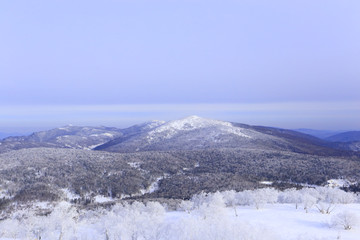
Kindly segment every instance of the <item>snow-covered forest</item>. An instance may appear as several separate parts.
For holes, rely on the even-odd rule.
[[[150,201],[143,203],[138,201],[130,202],[122,201],[107,207],[102,206],[92,209],[86,209],[64,201],[55,204],[44,202],[38,202],[26,207],[14,204],[14,209],[8,217],[0,221],[0,239],[66,239],[99,240],[103,239],[140,240],[158,240],[162,239],[177,240],[225,240],[242,239],[246,240],[265,239],[303,240],[308,239],[359,239],[360,233],[360,196],[355,194],[329,187],[315,187],[317,188],[288,189],[283,191],[267,188],[239,192],[229,191],[210,193],[202,193],[195,195],[189,200],[184,200],[173,206]]]

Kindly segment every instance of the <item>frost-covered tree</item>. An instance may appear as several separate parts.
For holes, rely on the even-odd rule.
[[[202,202],[200,206],[198,208],[196,212],[205,219],[208,218],[217,219],[222,217],[224,213],[225,209],[225,202],[223,197],[221,193],[217,192],[212,194],[208,194],[200,201]]]
[[[298,209],[298,205],[301,204],[302,200],[302,196],[300,192],[294,188],[291,188],[279,193],[278,200],[279,203],[291,203],[295,204],[296,209]]]
[[[122,205],[120,204],[116,205],[108,212],[104,218],[104,237],[110,240],[121,239],[125,240],[142,239],[157,239],[160,234],[162,224],[164,219],[165,211],[164,207],[160,204],[156,202],[148,202],[145,206],[143,203],[135,201],[131,204],[126,204]]]
[[[192,201],[184,200],[179,204],[179,209],[184,211],[188,213],[189,215],[193,209],[194,205],[194,203]]]
[[[359,225],[359,221],[358,217],[355,213],[349,212],[345,211],[347,212],[342,212],[334,216],[333,217],[331,220],[331,224],[333,227],[337,227],[338,226],[342,227],[346,230],[349,230],[358,225]]]
[[[311,208],[312,207],[316,204],[317,200],[315,197],[309,194],[305,193],[306,194],[302,195],[302,202],[304,209],[306,212],[307,214]]]
[[[252,191],[248,190],[244,190],[246,191],[238,192],[236,194],[236,200],[237,204],[242,206],[251,205],[253,201],[252,198]]]
[[[47,226],[44,232],[44,236],[50,239],[69,240],[74,239],[73,237],[76,233],[78,214],[74,206],[67,202],[62,201],[57,204],[51,213],[47,218]]]
[[[199,192],[201,193],[192,196],[191,201],[192,202],[193,202],[194,209],[195,208],[199,208],[203,203],[207,201],[208,193],[203,192]]]
[[[107,216],[107,221],[111,224],[106,224],[108,228],[107,230],[110,240],[114,239],[137,239],[141,234],[142,229],[135,227],[140,226],[145,222],[144,215],[140,214],[144,211],[145,205],[139,202],[134,202],[133,204],[117,205],[112,209]]]
[[[251,202],[255,205],[256,209],[258,209],[263,205],[267,203],[276,203],[278,198],[278,191],[274,190],[276,189],[268,188],[265,188],[261,189],[257,189],[250,192],[249,191]]]
[[[351,203],[355,201],[355,197],[353,193],[348,193],[342,190],[336,188],[326,187],[317,187],[316,190],[318,193],[318,198],[317,202],[316,207],[321,213],[326,214],[330,214],[335,208],[337,203],[338,204],[346,204]]]
[[[323,188],[319,188],[321,192],[319,193],[323,196],[325,196],[325,200],[328,202],[330,202],[338,204],[347,204],[355,202],[355,196],[354,194],[350,192],[346,192],[340,189],[336,188],[322,187]]]
[[[238,216],[237,209],[237,203],[236,192],[233,190],[228,191],[222,192],[223,197],[226,204],[226,206],[228,206],[234,209],[234,213],[236,217]]]
[[[307,214],[308,212],[321,198],[318,191],[316,189],[312,188],[304,188],[299,191],[299,192],[301,195],[301,201],[305,211],[306,211]]]

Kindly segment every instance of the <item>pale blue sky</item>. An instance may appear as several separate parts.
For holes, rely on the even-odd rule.
[[[35,127],[54,126],[67,123],[117,125],[125,126],[154,118],[165,119],[193,114],[247,123],[295,128],[300,127],[338,129],[360,129],[360,57],[360,1],[356,0],[291,0],[247,0],[219,1],[203,0],[163,1],[159,0],[89,1],[78,0],[40,1],[15,0],[11,1],[0,1],[0,128]],[[251,107],[260,104],[262,109],[246,111],[241,106]],[[90,110],[95,105],[107,109],[107,114],[102,110]],[[314,104],[319,107],[316,111],[305,108]],[[269,106],[276,106],[284,108],[272,111]],[[151,111],[156,104],[162,111]],[[123,110],[131,104],[133,112]],[[344,109],[351,104],[352,110]],[[38,109],[51,109],[42,112]],[[209,106],[205,112],[204,105]]]

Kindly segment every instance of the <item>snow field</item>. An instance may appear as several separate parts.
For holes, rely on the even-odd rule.
[[[360,206],[358,196],[337,189],[327,188],[306,188],[301,190],[290,190],[279,192],[273,189],[260,189],[252,191],[237,192],[233,191],[218,192],[209,194],[203,193],[194,196],[191,200],[181,202],[176,211],[166,211],[166,208],[157,202],[149,202],[145,204],[139,202],[116,204],[111,209],[81,210],[66,202],[59,202],[48,216],[38,216],[33,209],[19,209],[11,214],[7,219],[0,221],[0,239],[58,239],[101,240],[99,239],[140,240],[244,240],[328,240],[334,239],[353,240],[360,240],[360,226],[356,218],[360,218]],[[351,229],[346,231],[342,223],[344,219],[350,221]],[[322,211],[321,203],[327,209],[331,205],[331,212]],[[46,204],[35,204],[39,206],[49,206]]]

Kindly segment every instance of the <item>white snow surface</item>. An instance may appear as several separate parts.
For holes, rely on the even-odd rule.
[[[344,179],[331,179],[327,181],[327,185],[325,186],[334,187],[347,187],[351,185],[352,184],[354,184],[348,180]]]
[[[94,202],[98,203],[102,203],[111,202],[115,200],[113,199],[112,198],[99,195],[97,195],[96,197],[95,195]]]
[[[132,194],[131,197],[141,196],[147,194],[152,193],[158,190],[159,188],[158,183],[159,185],[159,181],[163,179],[165,177],[158,177],[155,181],[150,184],[148,188],[144,189],[140,189],[138,193]],[[130,195],[122,194],[124,195],[121,195],[120,199],[122,199],[130,197]],[[139,168],[138,165],[137,168]]]
[[[114,137],[114,134],[110,133],[102,133],[100,134],[92,134],[89,136],[94,137],[98,137],[102,135],[103,136],[110,137]]]
[[[149,132],[147,137],[149,141],[153,140],[160,134],[164,138],[169,139],[177,134],[181,131],[189,131],[202,128],[206,128],[215,127],[224,132],[237,135],[243,137],[248,138],[252,138],[242,132],[242,128],[234,127],[231,123],[222,121],[203,118],[196,116],[191,116],[186,118],[178,120],[171,121],[160,126]]]
[[[271,181],[261,181],[258,183],[265,185],[271,185],[274,183]]]
[[[78,198],[80,198],[80,195],[76,194],[72,192],[68,189],[66,188],[62,188],[64,189],[61,189],[64,195],[65,199],[72,200]]]
[[[165,122],[166,124],[166,121],[158,120],[153,120],[144,124],[146,124],[145,130],[146,129],[151,129],[159,126],[164,124]]]
[[[91,145],[87,147],[85,147],[82,149],[88,150],[92,150],[97,147],[105,143],[106,142],[102,142],[102,143]]]
[[[150,184],[150,185],[147,189],[143,190],[141,190],[141,192],[143,195],[147,193],[152,193],[158,190],[159,188],[158,184],[160,180],[161,180],[165,177],[158,177],[154,182]]]
[[[109,137],[114,137],[114,134],[110,133],[102,133],[102,135]]]
[[[24,219],[21,223],[12,219],[0,222],[0,240],[15,239],[36,239],[33,232],[27,232],[23,228],[36,226],[38,222],[42,226],[48,226],[49,230],[43,230],[43,239],[59,239],[60,229],[65,230],[63,239],[82,239],[93,240],[106,239],[104,232],[108,232],[109,239],[119,239],[130,240],[134,236],[139,235],[134,239],[189,240],[233,240],[237,239],[266,240],[359,240],[360,232],[359,225],[350,230],[345,230],[340,227],[332,227],[331,220],[334,215],[346,209],[360,215],[360,204],[339,205],[335,212],[331,214],[321,214],[314,209],[308,213],[301,209],[295,209],[293,204],[269,204],[258,210],[250,206],[236,206],[238,216],[234,216],[234,209],[229,207],[222,209],[210,209],[206,218],[198,211],[191,212],[177,211],[164,212],[158,207],[144,207],[139,204],[139,209],[133,208],[124,211],[120,209],[106,214],[104,212],[93,215],[87,214],[75,221],[70,210],[64,211],[61,219],[59,215],[41,216]],[[141,234],[146,234],[148,238],[143,238]],[[45,233],[52,237],[46,237]],[[48,224],[43,225],[44,221]]]
[[[136,169],[140,169],[140,164],[142,163],[138,162],[128,162],[128,163],[131,167]]]
[[[17,210],[9,213],[0,222],[0,240],[9,239],[53,239],[74,240],[79,239],[96,240],[100,239],[123,240],[227,240],[359,240],[360,232],[360,207],[358,195],[334,188],[324,187],[304,188],[300,190],[290,189],[280,192],[272,188],[248,190],[242,192],[228,191],[195,195],[188,201],[183,201],[177,205],[177,211],[168,211],[159,202],[123,202],[115,203],[111,208],[83,209],[64,201],[60,202],[55,205],[45,202],[38,202],[31,206],[14,203],[10,206]],[[331,206],[331,211],[326,214],[321,210],[323,206]],[[51,209],[52,213],[45,215],[39,215],[42,209],[48,209],[44,213]],[[110,198],[98,197],[96,202],[106,202]]]

